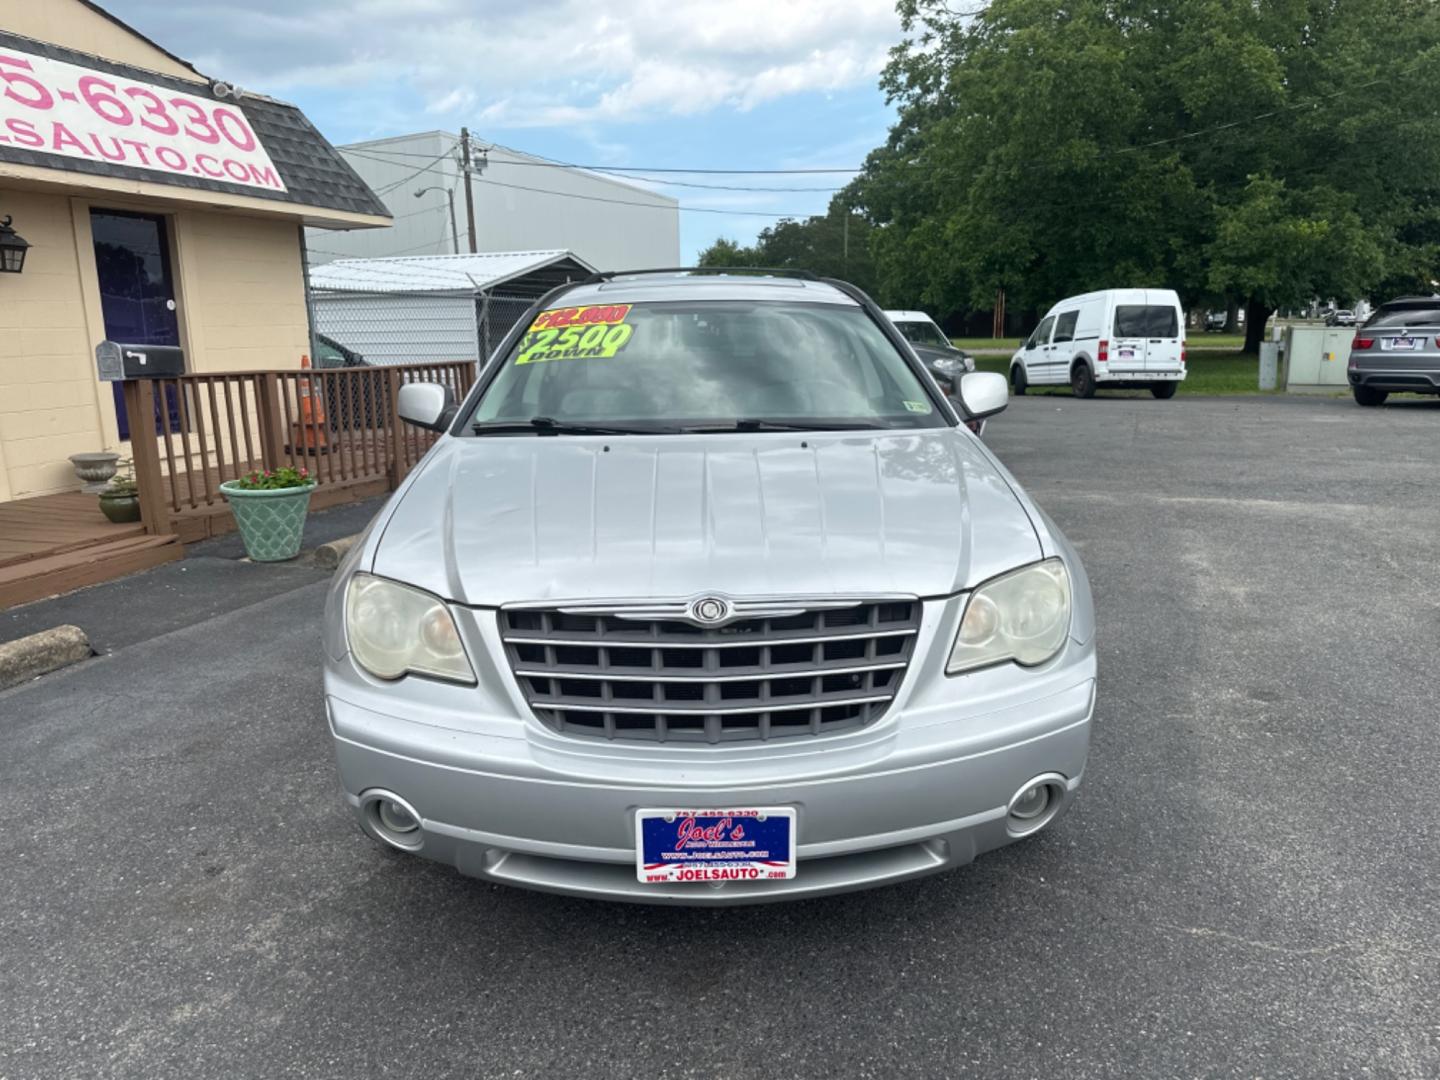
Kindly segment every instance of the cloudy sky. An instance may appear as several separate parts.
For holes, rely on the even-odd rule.
[[[892,0],[607,0],[253,0],[240,4],[197,0],[104,0],[110,10],[208,74],[294,102],[336,143],[467,124],[479,138],[570,162],[620,166],[742,168],[854,167],[882,140],[892,115],[876,87],[876,77],[900,32]],[[682,256],[688,260],[719,235],[747,242],[776,215],[819,213],[830,199],[825,190],[849,180],[843,175],[803,177],[678,177],[693,183],[792,188],[775,193],[666,186],[685,206],[743,213],[682,213]]]

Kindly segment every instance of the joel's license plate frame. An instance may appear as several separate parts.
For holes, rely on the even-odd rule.
[[[643,884],[748,882],[792,879],[796,874],[796,849],[797,817],[795,807],[753,807],[745,808],[643,808],[635,811],[636,877]]]

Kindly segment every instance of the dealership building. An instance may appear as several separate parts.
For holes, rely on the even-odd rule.
[[[307,298],[307,230],[322,238],[391,224],[390,211],[296,107],[216,80],[85,0],[0,0],[0,328],[0,502],[78,488],[69,454],[107,450],[127,455],[131,423],[115,385],[98,378],[95,348],[103,341],[177,349],[180,369],[189,373],[295,368],[312,347]]]

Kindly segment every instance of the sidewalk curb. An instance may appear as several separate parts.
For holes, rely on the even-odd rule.
[[[318,546],[313,550],[312,559],[314,564],[324,569],[332,570],[336,569],[350,549],[361,537],[364,533],[357,533]]]
[[[10,642],[0,643],[0,689],[7,689],[59,669],[89,658],[94,654],[88,636],[78,626],[62,625],[46,630],[37,632]]]

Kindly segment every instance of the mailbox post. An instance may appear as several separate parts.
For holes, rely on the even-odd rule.
[[[170,519],[165,499],[159,451],[154,428],[157,404],[153,379],[178,377],[184,374],[184,351],[177,347],[119,343],[107,340],[95,347],[99,378],[103,381],[120,383],[126,415],[129,419],[132,462],[137,485],[142,522],[148,534],[156,535],[170,533]]]

